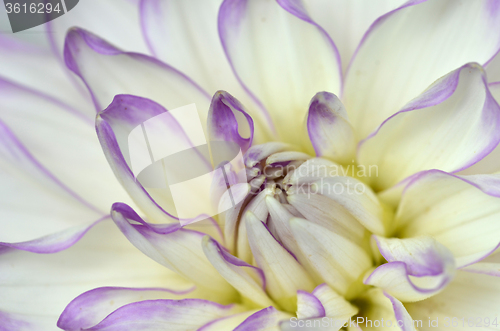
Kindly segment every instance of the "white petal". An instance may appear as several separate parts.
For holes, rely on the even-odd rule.
[[[42,255],[19,251],[15,251],[4,254],[0,260],[0,267],[2,271],[0,299],[0,311],[21,315],[24,321],[34,323],[19,331],[46,330],[55,330],[58,317],[70,301],[83,292],[102,286],[135,287],[163,287],[184,290],[192,288],[192,284],[183,280],[165,268],[147,258],[127,241],[112,222],[106,221],[91,229],[85,237],[67,250],[54,254]]]
[[[358,152],[359,163],[367,166],[377,164],[380,175],[371,179],[373,186],[378,189],[388,188],[406,177],[423,170],[436,169],[452,172],[464,169],[477,162],[493,150],[500,140],[500,108],[489,92],[486,84],[483,70],[475,64],[468,64],[439,79],[419,96],[404,106],[402,110],[388,119],[372,134],[360,144]]]
[[[348,70],[346,77],[343,101],[348,111],[349,117],[360,138],[364,138],[378,126],[384,119],[393,114],[437,79],[467,62],[477,62],[484,65],[499,50],[500,18],[499,10],[491,10],[490,1],[477,1],[461,3],[452,0],[423,2],[419,1],[407,2],[397,10],[389,13],[377,19],[365,35]]]
[[[467,330],[474,330],[482,328],[494,330],[498,328],[500,318],[498,308],[500,305],[500,282],[498,277],[470,273],[459,271],[455,279],[444,291],[439,294],[421,302],[406,305],[406,308],[415,320],[429,321],[429,317],[432,321],[438,320],[428,330],[434,329]],[[432,309],[435,307],[439,307],[439,309]]]
[[[228,91],[244,104],[255,118],[263,115],[255,102],[240,84],[235,76],[225,55],[220,41],[216,22],[221,0],[212,0],[200,2],[195,0],[191,0],[176,2],[147,0],[141,2],[140,11],[140,17],[144,36],[152,53],[161,60],[184,72],[202,86],[211,95],[220,90]],[[264,120],[262,117],[255,120]]]
[[[466,169],[457,173],[460,175],[487,174],[495,173],[500,171],[500,145],[499,143],[491,153],[487,155],[477,163]],[[488,86],[491,93],[495,99],[500,105],[500,81],[495,83],[490,83]],[[500,55],[495,58],[500,59]],[[500,60],[498,61],[500,65]]]
[[[375,19],[404,3],[404,0],[381,0],[374,2],[370,1],[356,0],[347,1],[339,0],[303,0],[305,7],[310,14],[312,19],[323,27],[329,34],[338,48],[342,61],[342,66],[345,71],[356,48],[361,40],[366,31]]]
[[[255,260],[266,276],[266,289],[270,296],[281,306],[287,310],[291,311],[295,310],[296,302],[294,302],[297,290],[313,291],[314,285],[307,273],[292,255],[276,241],[262,222],[248,211],[246,218],[246,225],[248,238]]]
[[[22,85],[29,89],[33,89],[42,94],[59,100],[74,108],[74,109],[88,118],[93,119],[95,112],[92,106],[92,102],[82,83],[77,80],[66,67],[62,58],[62,55],[56,56],[48,43],[45,42],[47,36],[43,29],[37,33],[30,29],[30,33],[24,34],[24,38],[28,35],[30,42],[22,41],[18,33],[12,35],[3,33],[0,40],[0,80],[12,82]],[[5,21],[7,21],[7,15],[5,15]]]
[[[358,277],[370,267],[372,263],[370,258],[366,252],[357,245],[337,234],[320,226],[306,220],[297,218],[293,218],[290,222],[291,228],[300,249],[304,255],[308,257],[309,262],[318,274],[322,276],[323,280],[330,286],[338,292],[343,295],[347,293],[351,284],[358,279]]]
[[[104,157],[96,136],[94,120],[83,115],[73,107],[47,95],[20,85],[6,82],[0,82],[0,106],[2,110],[0,118],[13,132],[28,151],[36,159],[62,182],[78,195],[104,213],[108,213],[110,205],[115,201],[131,202],[129,198],[114,178]]]
[[[224,2],[219,12],[219,31],[222,43],[230,62],[238,76],[249,90],[260,100],[272,119],[276,130],[281,140],[302,145],[303,141],[298,133],[303,122],[297,120],[305,117],[308,103],[314,94],[320,91],[340,92],[341,73],[336,48],[325,32],[313,24],[304,12],[287,1],[276,2],[256,1],[247,2],[237,0]]]
[[[70,237],[77,236],[95,221],[102,218],[106,213],[98,209],[57,178],[32,155],[7,126],[0,121],[0,176],[2,183],[0,191],[2,232],[0,236],[0,242],[12,243],[17,242],[24,242],[22,246],[14,245],[14,247],[31,251],[46,252],[55,251],[66,248],[72,241]],[[53,234],[61,231],[67,231],[50,238],[46,237],[38,242],[26,242],[34,239]],[[54,242],[47,247],[37,250],[37,246],[48,244],[47,239]],[[57,241],[71,241],[61,247]]]
[[[216,293],[221,300],[231,300],[235,293],[234,289],[226,282],[208,260],[205,255],[202,248],[202,239],[205,234],[195,231],[182,229],[178,224],[156,225],[151,225],[146,223],[129,207],[123,204],[117,203],[113,205],[113,209],[111,214],[114,221],[127,238],[141,251],[155,261],[183,276],[192,281],[201,287]]]
[[[322,284],[315,288],[315,290],[311,293],[318,298],[324,307],[326,316],[331,317],[342,320],[345,320],[358,313],[358,308],[354,306],[333,290],[332,288],[325,284]]]
[[[399,235],[406,238],[422,235],[427,235],[431,236],[448,248],[455,256],[458,268],[470,264],[488,255],[496,248],[500,241],[500,226],[497,220],[500,212],[500,192],[498,188],[500,181],[499,175],[482,175],[459,177],[437,171],[428,171],[416,175],[410,178],[403,187],[406,187],[395,216],[395,220]]]
[[[325,317],[325,310],[318,298],[311,294],[304,291],[297,291],[297,318],[301,319],[312,318]]]
[[[366,230],[343,206],[326,196],[319,194],[313,194],[309,195],[305,194],[292,194],[287,197],[288,202],[293,206],[308,220],[332,231],[354,242],[359,242],[364,238]]]

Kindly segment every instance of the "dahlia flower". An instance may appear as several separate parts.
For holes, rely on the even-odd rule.
[[[65,15],[31,31],[38,33],[0,34],[0,154],[1,180],[0,283],[0,330],[239,330],[430,330],[482,328],[497,329],[500,322],[500,181],[500,103],[500,0],[468,1],[447,0],[323,1],[319,0],[109,1],[86,0]],[[233,144],[242,152],[241,164],[223,165],[227,172],[212,177],[209,204],[224,211],[213,216],[197,213],[204,201],[199,187],[192,187],[191,217],[181,217],[173,195],[158,172],[143,178],[135,172],[129,147],[131,132],[151,119],[163,116],[156,129],[164,135],[163,148],[186,149],[194,146],[188,131],[192,125],[166,115],[193,103],[212,154],[217,140]],[[198,167],[207,174],[218,165],[203,153],[195,153],[180,168]],[[148,149],[151,163],[158,161]]]

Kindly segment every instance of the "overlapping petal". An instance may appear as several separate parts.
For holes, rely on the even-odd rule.
[[[4,313],[21,322],[13,329],[23,331],[44,330],[55,330],[58,317],[70,301],[82,293],[103,286],[128,287],[162,287],[181,291],[192,289],[193,284],[182,279],[169,270],[146,258],[123,236],[113,223],[108,220],[97,225],[73,246],[59,253],[43,255],[20,251],[12,251],[2,255],[0,266],[2,270],[0,298],[0,306],[2,327],[9,325],[4,318]]]
[[[314,287],[313,282],[308,274],[291,253],[286,250],[272,235],[263,223],[258,219],[251,212],[247,212],[246,225],[246,229],[250,246],[257,265],[262,269],[266,278],[266,288],[269,294],[275,301],[279,305],[288,311],[294,311],[296,306],[296,290],[312,291]]]
[[[449,249],[455,257],[458,268],[475,262],[485,257],[495,250],[500,242],[500,227],[498,221],[500,209],[499,199],[500,195],[499,186],[499,175],[480,175],[460,177],[434,170],[420,173],[411,177],[400,185],[382,193],[381,198],[391,200],[399,204],[395,217],[396,227],[401,237],[409,238],[421,235],[430,235]]]
[[[373,133],[360,143],[358,153],[359,163],[366,166],[377,164],[379,172],[378,176],[371,178],[371,182],[376,189],[385,189],[419,171],[431,169],[438,169],[450,172],[460,171],[479,161],[496,147],[500,140],[500,107],[489,91],[482,68],[474,64],[468,64],[439,79],[419,96],[410,102],[400,111],[388,119]]]
[[[365,284],[372,285],[382,289],[392,296],[402,301],[418,301],[434,295],[445,288],[453,278],[455,271],[455,261],[453,256],[449,250],[435,240],[429,237],[423,237],[407,239],[387,239],[379,237],[375,237],[379,249],[381,253],[388,262],[380,266],[371,273],[365,280]]]
[[[116,203],[113,207],[111,215],[116,224],[132,244],[152,259],[182,276],[190,280],[208,292],[217,293],[217,300],[224,302],[231,302],[236,292],[217,271],[204,254],[202,246],[202,239],[206,234],[181,228],[178,223],[157,225],[144,222],[131,208],[124,204]]]

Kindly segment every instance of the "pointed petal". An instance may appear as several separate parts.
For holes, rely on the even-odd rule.
[[[306,220],[297,218],[293,218],[290,222],[291,228],[298,245],[303,254],[308,257],[309,262],[318,274],[320,274],[326,283],[342,295],[346,294],[350,285],[360,277],[372,264],[371,260],[367,253],[360,247],[339,235],[320,226]]]
[[[266,276],[266,281],[267,291],[274,300],[288,310],[294,310],[296,305],[293,300],[296,296],[296,290],[312,291],[314,287],[313,283],[307,273],[292,255],[276,241],[262,222],[248,211],[246,219],[246,226],[249,243],[255,260]]]
[[[196,231],[182,229],[179,224],[157,225],[150,225],[142,220],[131,208],[123,204],[117,203],[113,205],[111,214],[114,221],[127,238],[140,250],[145,254],[157,262],[192,281],[201,287],[206,287],[210,283],[210,289],[219,295],[222,300],[228,299],[234,295],[234,291],[230,285],[223,279],[217,271],[207,259],[204,253],[201,245],[204,234]]]
[[[364,138],[371,132],[386,118],[398,111],[405,104],[415,97],[435,80],[467,62],[476,62],[484,64],[495,55],[500,47],[499,39],[500,33],[500,12],[490,9],[490,1],[468,2],[462,5],[452,0],[445,1],[408,1],[398,9],[390,12],[376,20],[364,36],[349,67],[346,77],[343,98],[351,121],[360,139]]]
[[[236,328],[232,331],[252,331],[256,330],[269,331],[278,331],[280,327],[278,327],[280,320],[284,319],[289,318],[289,315],[277,310],[273,306],[266,308],[259,311],[250,316],[242,323]]]
[[[337,293],[330,287],[326,284],[321,284],[315,288],[312,294],[319,299],[325,310],[325,315],[328,317],[332,317],[343,321],[347,320],[352,316],[358,313],[358,308],[354,306]]]
[[[266,282],[264,274],[262,270],[247,263],[235,257],[226,251],[214,240],[206,235],[202,243],[205,254],[210,262],[224,279],[242,294],[246,298],[258,306],[266,307],[273,304],[265,292]]]
[[[395,216],[395,220],[400,236],[407,238],[422,235],[431,236],[449,249],[454,255],[459,268],[482,259],[495,250],[500,242],[500,227],[497,220],[500,212],[500,206],[499,202],[500,192],[499,188],[500,179],[499,175],[481,175],[460,177],[438,171],[426,171],[411,177],[400,186],[405,188]],[[390,194],[389,190],[386,194]]]
[[[431,169],[438,169],[450,172],[460,171],[477,162],[493,150],[500,140],[500,108],[489,92],[482,69],[474,64],[468,64],[439,79],[418,97],[405,106],[402,110],[388,119],[372,134],[365,140],[360,143],[358,154],[360,164],[367,166],[377,164],[379,169],[379,176],[371,180],[376,189],[385,189],[419,171]]]
[[[413,322],[412,318],[402,303],[397,299],[393,297],[386,293],[383,294],[391,301],[394,311],[395,317],[397,322],[401,321],[401,330],[404,331],[418,331],[415,327],[414,320]]]
[[[423,237],[408,239],[387,239],[379,237],[375,237],[378,246],[381,253],[389,263],[383,264],[376,269],[365,279],[364,283],[368,285],[372,285],[382,289],[392,296],[402,301],[408,302],[422,300],[436,294],[444,289],[447,284],[452,280],[455,273],[455,262],[453,256],[449,250],[435,240],[429,237]]]
[[[342,0],[303,0],[304,5],[313,20],[319,24],[326,30],[337,46],[342,60],[342,65],[344,72],[355,50],[362,38],[364,33],[368,30],[369,26],[380,16],[396,8],[405,2],[405,0],[381,0],[374,2],[368,2],[361,0],[344,1]]]
[[[253,102],[251,98],[244,90],[234,75],[225,55],[219,39],[216,22],[221,0],[210,0],[201,2],[194,0],[190,0],[178,2],[169,2],[154,0],[145,0],[140,3],[140,15],[143,33],[150,50],[156,57],[180,70],[190,76],[212,95],[218,90],[226,90],[240,100],[248,107],[257,110],[257,114],[252,113],[252,116],[259,115],[257,107]]]
[[[309,106],[309,111],[307,119],[307,127],[310,140],[318,157],[325,157],[342,164],[350,163],[355,157],[356,140],[353,129],[349,121],[346,110],[342,103],[335,94],[325,92],[319,92],[313,98]]]
[[[304,118],[309,100],[318,91],[340,92],[341,74],[338,55],[335,46],[324,30],[314,24],[307,15],[304,9],[288,1],[271,2],[257,1],[225,0],[219,10],[219,34],[226,54],[236,74],[246,87],[263,104],[274,124],[281,140],[302,145],[301,137],[297,133],[302,123],[296,118]]]
[[[202,123],[206,123],[206,111],[209,107],[210,96],[186,76],[170,66],[155,59],[141,54],[123,52],[97,36],[81,29],[74,28],[67,33],[64,54],[66,63],[69,69],[79,76],[87,86],[93,98],[97,111],[103,110],[112,101],[114,96],[118,94],[130,94],[152,99],[159,103],[164,107],[171,110],[176,108],[195,103],[202,119]]]

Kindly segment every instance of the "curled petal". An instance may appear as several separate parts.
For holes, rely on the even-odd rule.
[[[343,105],[336,95],[326,92],[320,92],[313,97],[309,106],[309,111],[307,119],[307,125],[308,133],[317,156],[320,157],[325,157],[342,164],[350,163],[355,157],[356,140],[353,129],[349,121],[345,107]]]
[[[452,254],[448,249],[430,237],[426,237],[407,239],[386,239],[379,237],[375,237],[378,246],[381,253],[389,263],[380,266],[365,279],[365,284],[376,286],[382,289],[392,296],[402,301],[419,301],[436,294],[440,291],[452,280],[455,273],[455,262]]]
[[[229,142],[233,142],[239,145],[244,154],[252,144],[254,133],[254,124],[252,118],[244,109],[241,103],[235,98],[228,93],[223,91],[217,91],[213,97],[208,116],[208,133],[210,140],[220,140]],[[246,138],[241,135],[249,135]]]
[[[442,77],[419,96],[406,105],[403,109],[389,118],[373,133],[359,145],[358,155],[360,164],[367,166],[377,164],[380,176],[372,178],[372,184],[378,189],[385,189],[419,171],[431,169],[438,169],[450,172],[460,171],[479,161],[494,149],[500,140],[500,107],[489,92],[482,68],[475,64],[468,64]]]
[[[495,250],[500,242],[500,226],[498,222],[498,216],[500,212],[500,175],[480,175],[459,177],[435,170],[431,170],[414,175],[395,187],[382,193],[381,198],[390,198],[399,205],[395,217],[395,222],[399,235],[407,238],[422,235],[431,236],[449,249],[454,255],[458,268],[477,262],[487,256]]]
[[[495,55],[500,47],[500,12],[494,9],[494,1],[487,0],[476,2],[458,3],[452,0],[438,1],[411,0],[406,2],[400,7],[378,18],[365,34],[349,66],[346,76],[344,88],[343,101],[348,111],[349,117],[360,139],[366,137],[384,120],[399,110],[440,77],[468,62],[476,62],[483,65]]]

